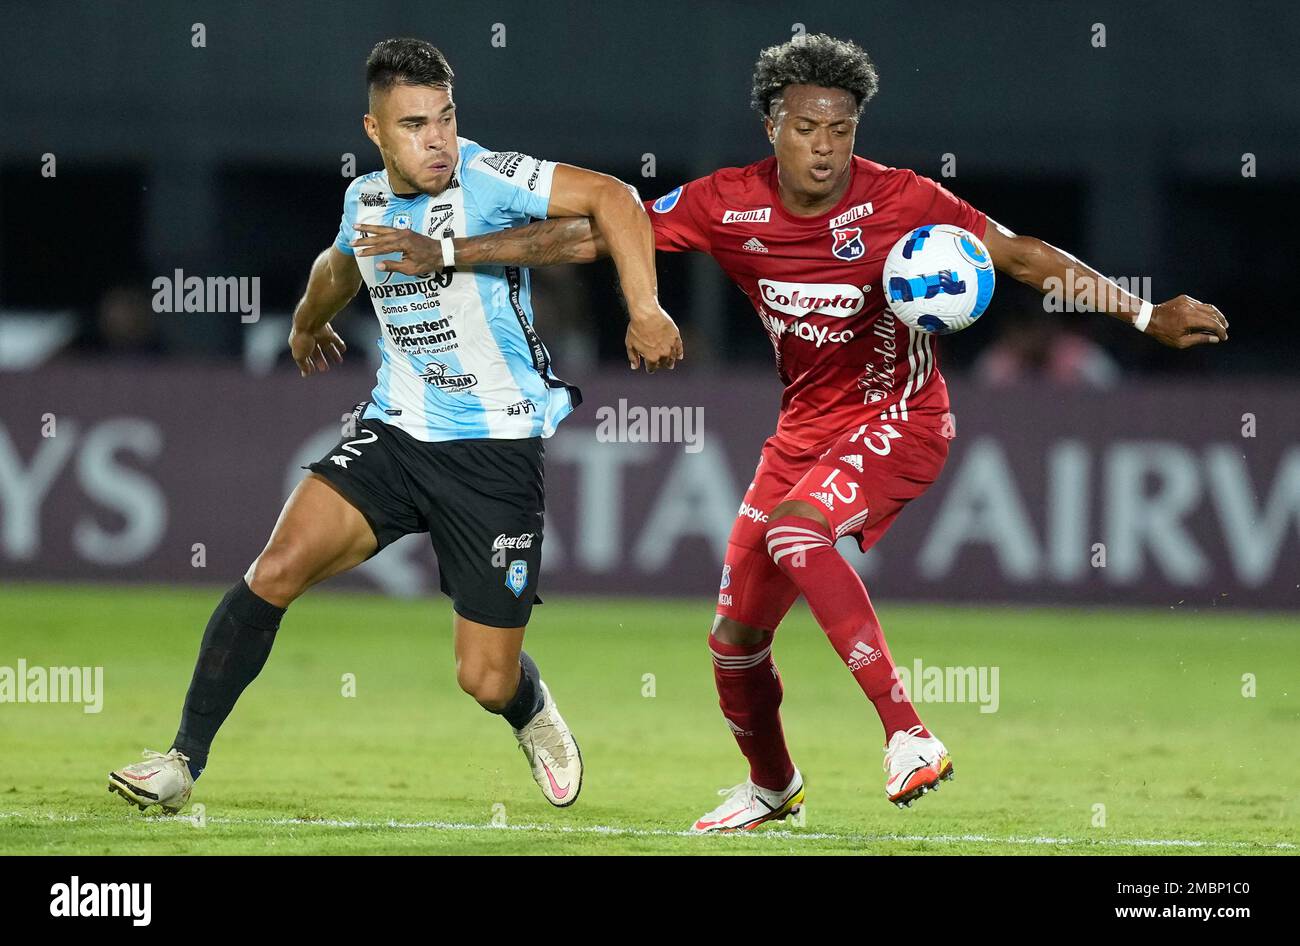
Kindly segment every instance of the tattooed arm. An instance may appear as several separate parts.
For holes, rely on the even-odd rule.
[[[453,240],[454,256],[457,266],[502,265],[534,267],[573,263],[588,263],[609,255],[608,247],[588,216],[550,218],[524,226]],[[358,224],[357,229],[368,236],[356,242],[358,256],[370,256],[396,252],[403,253],[401,260],[385,260],[378,263],[376,269],[414,275],[441,271],[445,264],[439,241],[410,230],[369,224]]]
[[[611,254],[594,221],[586,216],[555,217],[519,227],[453,240],[454,265],[469,268],[478,265],[508,265],[534,267],[572,263],[588,263]],[[445,265],[440,242],[411,230],[359,223],[356,229],[366,236],[356,242],[358,256],[402,252],[402,259],[379,261],[377,269],[413,275],[441,271]],[[648,370],[672,366],[684,357],[680,335],[675,325],[653,297],[653,268],[651,272],[651,309],[635,308],[628,299],[629,323],[625,342],[630,365],[634,370],[643,360]],[[648,248],[653,255],[653,238]]]
[[[556,217],[517,228],[454,240],[455,258],[466,265],[501,264],[533,267],[577,263],[589,263],[608,255],[608,250],[589,217]]]

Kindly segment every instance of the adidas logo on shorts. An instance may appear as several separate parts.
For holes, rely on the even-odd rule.
[[[840,461],[848,464],[860,473],[863,472],[863,463],[861,455],[849,455],[840,457]]]
[[[820,502],[830,510],[834,510],[834,498],[830,493],[822,491],[816,491],[809,494],[815,499]]]

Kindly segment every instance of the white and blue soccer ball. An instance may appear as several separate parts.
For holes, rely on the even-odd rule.
[[[900,320],[914,329],[934,334],[948,334],[971,326],[987,308],[994,290],[995,272],[988,250],[977,236],[962,228],[947,223],[917,227],[897,242],[885,260],[883,281],[888,306]]]

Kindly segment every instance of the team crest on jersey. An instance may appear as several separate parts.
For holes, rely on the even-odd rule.
[[[520,596],[527,584],[528,578],[528,563],[524,560],[512,560],[508,567],[505,581],[506,585],[516,597]]]
[[[393,226],[400,229],[410,229],[412,220],[411,216],[406,213],[398,213],[393,220]]]
[[[832,230],[833,239],[832,252],[835,257],[847,261],[855,261],[863,257],[867,251],[862,236],[862,227],[845,227]]]
[[[655,212],[663,214],[671,211],[677,204],[683,192],[685,185],[681,185],[658,199],[653,203],[652,208]]]

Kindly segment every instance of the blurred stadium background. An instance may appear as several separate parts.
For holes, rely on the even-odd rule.
[[[882,89],[859,130],[857,153],[936,178],[1006,226],[1054,242],[1110,275],[1149,280],[1156,301],[1182,292],[1219,305],[1232,324],[1228,345],[1174,353],[1101,315],[1046,313],[1039,296],[1002,278],[981,324],[941,345],[958,427],[946,473],[874,551],[855,559],[875,596],[897,655],[1024,668],[996,728],[974,709],[932,708],[987,776],[942,824],[961,834],[993,811],[992,829],[1057,834],[1086,827],[1090,804],[1129,805],[1128,830],[1277,841],[1295,830],[1295,763],[1277,758],[1294,722],[1300,598],[1300,323],[1294,314],[1295,216],[1300,195],[1300,9],[1279,3],[5,3],[0,57],[0,664],[106,662],[119,680],[166,683],[157,700],[116,689],[111,732],[25,711],[33,725],[8,743],[7,753],[62,753],[60,775],[48,777],[69,804],[137,739],[166,739],[217,587],[228,587],[261,547],[302,465],[335,443],[343,415],[367,396],[377,360],[374,316],[360,295],[336,323],[352,346],[347,365],[301,380],[285,347],[291,309],[314,256],[333,239],[349,177],[381,166],[363,132],[363,58],[377,39],[412,34],[436,42],[456,70],[461,135],[614,173],[648,199],[720,166],[753,162],[769,151],[749,108],[747,83],[759,49],[798,30],[853,37],[877,59]],[[680,321],[689,359],[672,376],[631,376],[621,360],[624,319],[610,265],[535,272],[537,321],[561,374],[587,396],[550,444],[545,594],[538,654],[552,679],[569,677],[571,715],[587,720],[593,764],[672,829],[696,813],[626,766],[626,733],[596,729],[610,701],[638,693],[642,670],[658,668],[693,793],[737,774],[733,748],[712,707],[703,650],[726,535],[781,396],[768,341],[743,297],[708,259],[661,254],[664,306]],[[240,712],[253,739],[218,741],[226,759],[256,760],[286,730],[307,755],[391,734],[445,739],[468,754],[443,762],[470,779],[495,722],[471,717],[438,657],[438,711],[391,732],[391,713],[325,723],[338,700],[315,679],[372,660],[364,637],[334,628],[317,639],[294,635]],[[861,776],[876,794],[875,724],[846,680],[830,695],[812,692],[841,671],[805,613],[784,645],[805,712],[791,722],[837,787],[831,815],[870,829],[888,813],[876,800],[866,816],[848,786]],[[260,315],[154,312],[152,280],[185,275],[259,278]],[[701,445],[604,443],[595,434],[598,408],[628,406],[704,409]],[[433,597],[438,589],[431,550],[409,537],[330,588]],[[1004,759],[1035,736],[1054,740],[1040,793],[1005,796],[997,786]],[[1119,753],[1135,770],[1145,758],[1173,775],[1154,795],[1125,785],[1110,764],[1120,734],[1144,717],[1163,730]],[[387,622],[424,614],[444,645],[447,603],[371,602],[388,656],[405,651]],[[490,751],[500,796],[548,818],[508,744]],[[364,790],[342,772],[339,792],[302,803],[314,816],[352,813]],[[390,788],[395,807],[366,798],[376,820],[406,810],[409,784],[424,792],[416,763]],[[424,707],[424,678],[392,676],[394,706]],[[16,780],[8,807],[35,812],[53,795]],[[259,795],[273,812],[297,803],[297,784],[280,779]],[[308,604],[300,621],[346,620],[361,609]],[[993,605],[1141,606],[1112,612],[1023,611]],[[52,849],[38,819],[7,846]],[[592,788],[593,819],[632,818]],[[483,815],[473,786],[449,808],[458,818]],[[1240,699],[1243,672],[1265,673],[1259,702]],[[848,771],[836,741],[852,718],[855,754]],[[206,586],[181,603],[145,586]],[[213,798],[235,785],[217,766],[204,778]],[[620,612],[587,596],[650,597]],[[1117,676],[1100,656],[1129,654],[1136,663]],[[637,737],[668,753],[648,715]],[[952,603],[954,608],[910,612],[902,603]],[[1245,790],[1255,808],[1219,804]]]

